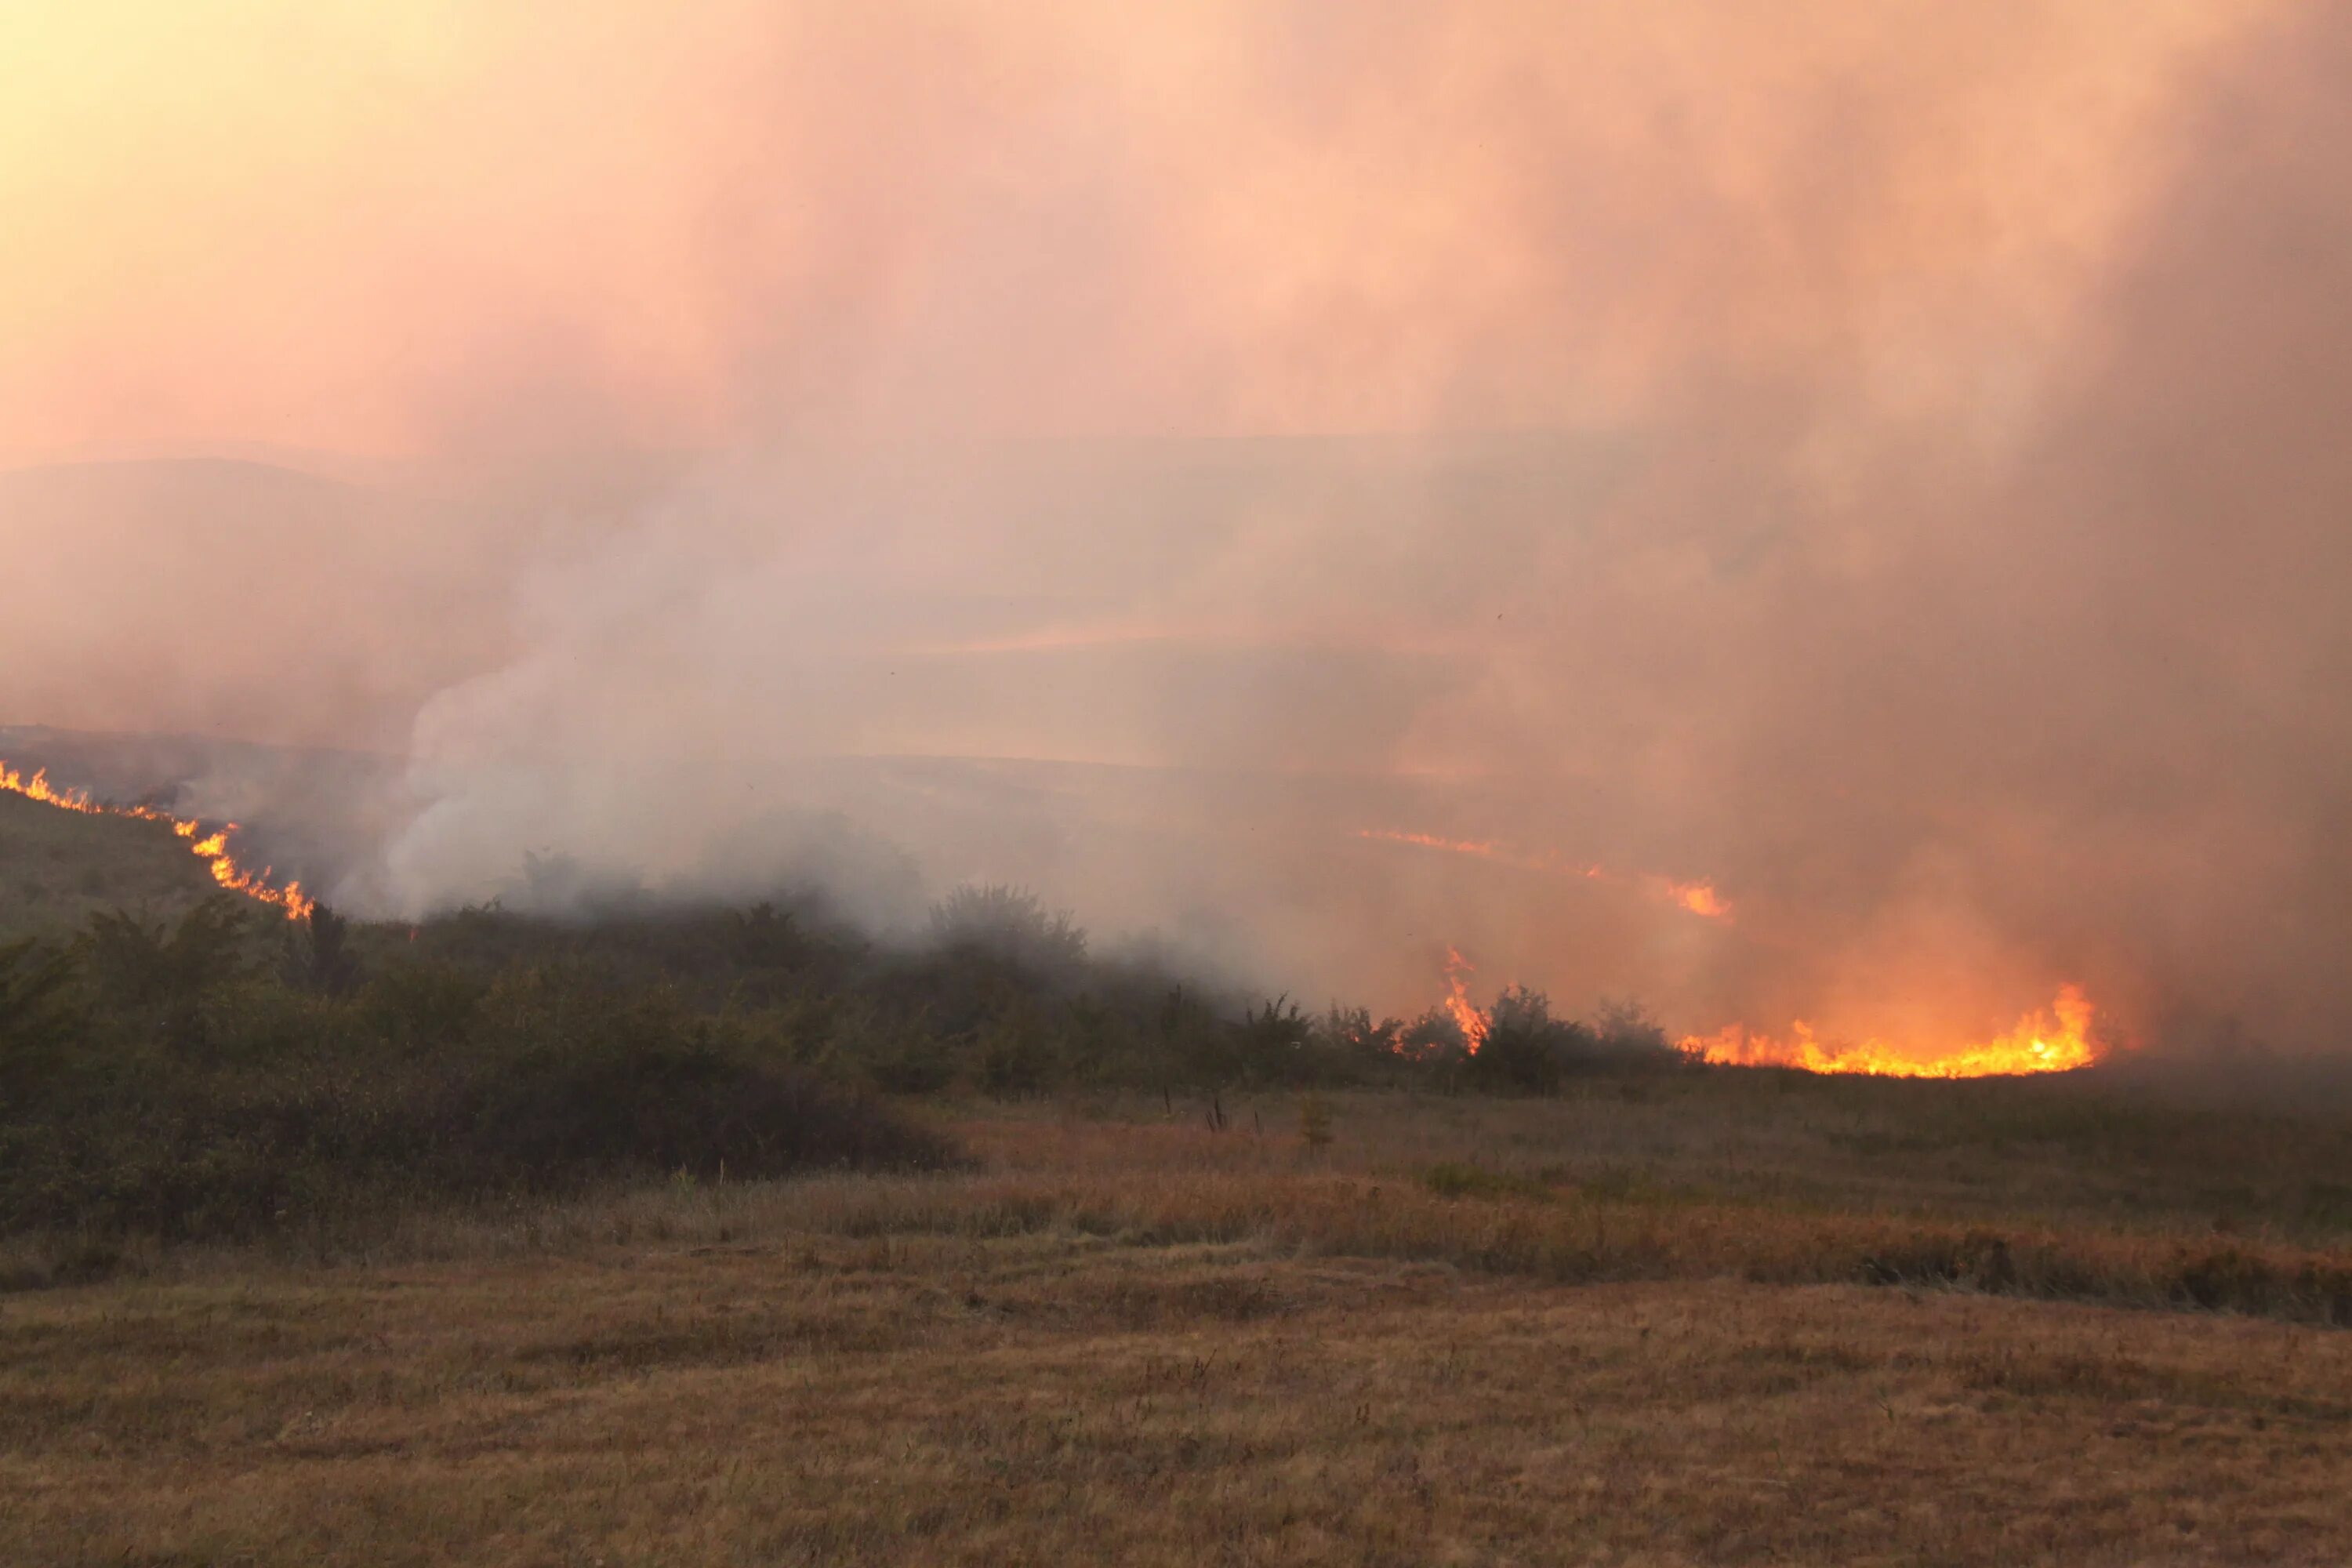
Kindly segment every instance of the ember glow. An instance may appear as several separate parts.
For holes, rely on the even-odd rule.
[[[2062,988],[2049,1009],[2022,1016],[2011,1030],[1992,1039],[1944,1048],[1871,1038],[1851,1043],[1822,1040],[1805,1021],[1795,1022],[1786,1039],[1750,1034],[1736,1024],[1711,1037],[1688,1037],[1678,1042],[1682,1051],[1697,1059],[1718,1065],[1794,1068],[1819,1073],[1854,1073],[1892,1077],[1954,1079],[2072,1071],[2094,1064],[2101,1054],[2093,1038],[2095,1009],[2080,988],[2070,984]]]
[[[268,867],[256,873],[239,865],[229,848],[230,841],[238,829],[232,822],[205,835],[195,819],[179,817],[146,805],[111,806],[96,802],[84,791],[58,789],[48,783],[44,771],[37,770],[28,777],[0,759],[0,791],[82,815],[109,816],[168,823],[177,837],[188,842],[191,852],[205,861],[213,879],[222,888],[282,910],[289,920],[307,920],[315,908],[315,900],[306,896],[298,881],[277,886]]]

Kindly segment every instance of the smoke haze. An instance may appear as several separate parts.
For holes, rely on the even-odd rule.
[[[1444,943],[1572,1005],[1638,992],[1679,1027],[1748,1022],[1943,1039],[2006,1025],[2074,980],[2141,1039],[2332,1046],[2350,1023],[2352,461],[2336,426],[2352,400],[2352,22],[2323,4],[1223,5],[419,5],[363,11],[256,3],[201,8],[110,3],[1,26],[0,351],[0,720],[374,749],[396,759],[339,857],[331,897],[388,913],[489,896],[531,852],[562,851],[587,879],[729,894],[808,876],[885,922],[963,878],[1024,880],[1100,926],[1153,931],[1253,980],[1405,1007],[1433,995]],[[1730,907],[1713,918],[1675,892],[1704,881]]]

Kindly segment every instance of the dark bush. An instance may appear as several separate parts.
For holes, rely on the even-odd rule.
[[[1004,1098],[1033,1095],[1045,1089],[1056,1075],[1057,1062],[1036,1009],[1029,1005],[1008,1009],[982,1031],[975,1043],[974,1069],[975,1085],[988,1093]]]
[[[1674,1047],[1664,1029],[1637,1003],[1612,1001],[1601,1006],[1592,1031],[1600,1066],[1620,1069],[1663,1068],[1685,1065],[1683,1056]]]
[[[0,947],[0,1101],[25,1102],[37,1093],[65,1061],[71,1037],[79,1031],[79,1005],[73,991],[78,975],[69,954],[47,951],[30,939]]]
[[[246,910],[238,900],[224,893],[201,903],[168,929],[121,910],[94,917],[86,938],[99,994],[108,1006],[121,1009],[158,1008],[168,1012],[192,1008],[207,990],[240,979],[247,963],[242,941],[247,930]]]
[[[1344,1008],[1335,1004],[1329,1007],[1317,1029],[1318,1052],[1336,1082],[1374,1082],[1394,1076],[1404,1064],[1401,1047],[1404,1024],[1392,1018],[1375,1022],[1367,1008]]]
[[[647,1038],[471,1060],[457,1056],[357,1078],[347,1060],[320,1061],[269,1076],[169,1069],[59,1116],[0,1123],[0,1231],[41,1228],[147,1233],[167,1239],[248,1236],[328,1212],[354,1216],[402,1202],[472,1200],[514,1193],[563,1194],[604,1182],[687,1173],[751,1179],[835,1167],[937,1169],[957,1162],[951,1145],[882,1106],[786,1068],[746,1061],[716,1045]]]
[[[1311,1026],[1295,1005],[1286,1005],[1286,999],[1270,1000],[1246,1013],[1234,1032],[1234,1055],[1238,1077],[1246,1084],[1280,1084],[1297,1081],[1304,1073],[1312,1037]]]
[[[307,919],[287,922],[281,972],[289,986],[332,996],[346,995],[360,984],[360,967],[350,947],[350,922],[323,903],[315,905]]]
[[[1475,1055],[1460,1018],[1438,1009],[1410,1024],[1336,1006],[1318,1018],[1283,998],[1255,1005],[1182,984],[1149,956],[1089,957],[1084,933],[1023,891],[965,889],[935,910],[929,943],[888,948],[838,924],[808,901],[668,910],[618,898],[592,918],[470,909],[413,925],[348,923],[325,910],[289,929],[224,899],[167,927],[127,913],[100,917],[70,952],[0,949],[0,1230],[48,1227],[181,1237],[248,1234],[312,1216],[671,1174],[765,1176],[839,1165],[924,1168],[953,1161],[953,1151],[871,1093],[1034,1095],[1073,1086],[1124,1086],[1160,1093],[1381,1082],[1542,1093],[1575,1072],[1675,1059],[1656,1027],[1633,1009],[1605,1010],[1597,1028],[1553,1017],[1540,994],[1513,990],[1496,1003]]]
[[[427,958],[408,958],[383,966],[360,992],[360,1012],[366,1026],[390,1043],[412,1049],[444,1046],[469,1038],[489,987],[479,975],[464,967]]]
[[[648,1038],[580,1053],[540,1051],[459,1082],[433,1107],[421,1131],[450,1153],[463,1152],[479,1183],[544,1186],[632,1171],[761,1177],[828,1167],[932,1169],[955,1163],[950,1146],[874,1101],[828,1088],[804,1073],[743,1061],[710,1045]]]
[[[1582,1025],[1551,1017],[1548,998],[1524,987],[1512,987],[1499,997],[1488,1016],[1486,1036],[1468,1065],[1475,1082],[1522,1092],[1539,1092],[1554,1089],[1571,1070],[1591,1066],[1596,1054],[1594,1033]]]
[[[1021,889],[992,885],[961,887],[930,910],[929,926],[933,942],[943,950],[978,951],[1043,974],[1067,974],[1084,963],[1087,955],[1087,937],[1067,911],[1048,911],[1034,895]]]

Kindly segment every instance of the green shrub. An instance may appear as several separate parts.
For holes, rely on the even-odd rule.
[[[36,1095],[66,1060],[82,1027],[81,1009],[75,994],[77,972],[70,954],[52,952],[29,939],[0,947],[0,1100],[25,1101]]]
[[[1050,911],[1028,890],[998,885],[967,886],[957,889],[929,911],[929,931],[934,944],[945,951],[979,951],[1043,973],[1065,973],[1076,969],[1087,957],[1087,936],[1067,911]]]
[[[489,987],[478,975],[458,965],[428,958],[408,958],[383,966],[360,991],[360,1007],[370,1026],[383,1037],[406,1048],[428,1047],[461,1041],[470,1037]]]

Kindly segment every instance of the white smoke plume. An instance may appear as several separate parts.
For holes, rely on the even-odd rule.
[[[366,90],[148,18],[126,36],[246,106],[176,150],[177,98],[149,105],[146,166],[73,101],[0,110],[0,141],[74,146],[49,179],[0,189],[32,222],[0,257],[0,447],[27,454],[335,450],[299,481],[246,467],[33,468],[0,477],[2,719],[374,747],[399,761],[339,891],[362,908],[405,912],[492,893],[530,853],[562,853],[585,879],[729,894],[808,875],[886,922],[963,877],[1028,881],[1101,925],[1158,929],[1269,983],[1413,1003],[1447,941],[1572,1003],[1635,991],[1693,1028],[1733,1020],[1940,1035],[2003,1024],[2073,979],[2137,1035],[2328,1044],[2352,1021],[2345,862],[2351,471],[2330,422],[2351,391],[2343,79],[2352,28],[2319,4],[1445,6],[898,5],[446,7],[301,29]],[[1705,880],[1733,913],[1707,920],[1655,889]]]

